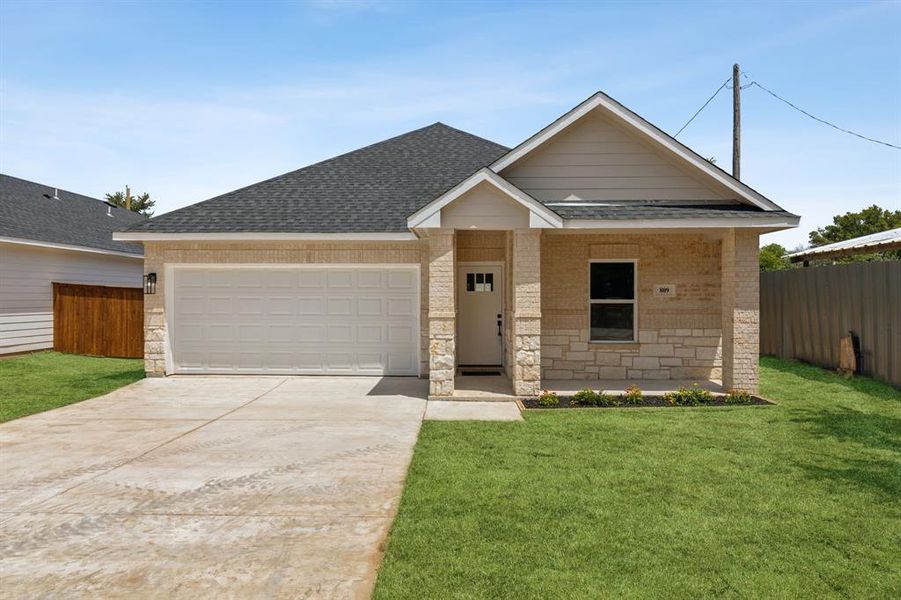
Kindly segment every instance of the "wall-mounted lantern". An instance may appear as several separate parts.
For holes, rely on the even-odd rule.
[[[157,278],[156,273],[151,272],[147,274],[143,277],[144,291],[145,294],[155,294],[156,290]]]

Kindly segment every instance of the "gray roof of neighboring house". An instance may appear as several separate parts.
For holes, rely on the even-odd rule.
[[[678,204],[647,204],[637,201],[633,203],[600,203],[588,206],[584,205],[565,205],[565,203],[552,203],[547,206],[565,219],[596,219],[603,220],[692,218],[753,217],[761,215],[795,217],[792,213],[785,211],[766,211],[760,208],[744,204],[715,204],[703,203],[691,204],[682,202]]]
[[[109,211],[112,216],[107,215],[110,205],[101,200],[59,189],[57,199],[53,198],[55,188],[0,173],[0,238],[4,237],[106,250],[142,255],[143,249],[141,244],[116,241],[112,240],[112,233],[145,221],[146,217],[130,211],[114,207]]]
[[[407,231],[407,217],[479,169],[494,161],[508,151],[506,147],[440,123],[431,125],[210,199],[157,217],[135,227],[131,231],[178,233],[195,232],[294,232],[312,233],[391,232]]]
[[[832,257],[847,256],[889,250],[901,247],[901,227],[881,232],[870,234],[807,249],[787,255],[793,261]]]

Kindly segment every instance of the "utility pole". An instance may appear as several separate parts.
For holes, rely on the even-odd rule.
[[[738,64],[734,64],[732,81],[733,85],[733,145],[732,168],[732,174],[735,179],[740,180],[740,156],[741,134],[741,121],[740,92],[741,88],[740,83],[740,69]]]
[[[130,189],[128,185],[126,185],[125,188],[125,195],[124,197],[125,207],[127,210],[131,210],[131,201],[132,201]]]

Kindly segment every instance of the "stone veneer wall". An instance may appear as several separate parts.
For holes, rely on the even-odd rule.
[[[455,274],[456,268],[455,235],[453,231],[436,230],[430,233],[428,239],[428,257],[429,263],[428,294],[429,366],[430,396],[452,396],[454,391],[456,364],[455,358],[456,344],[456,313]]]
[[[719,234],[602,235],[552,234],[542,236],[541,257],[541,297],[542,311],[541,334],[541,370],[543,379],[719,379],[722,375],[722,352],[721,243]],[[639,339],[638,343],[590,343],[588,339],[588,297],[589,259],[638,259],[638,319]],[[678,292],[675,298],[654,297],[654,284],[674,284]]]
[[[165,312],[165,299],[167,291],[165,264],[259,264],[274,263],[299,264],[422,264],[421,251],[427,246],[420,240],[405,242],[144,242],[144,271],[157,273],[157,294],[144,296],[145,370],[148,376],[165,376],[168,350],[168,335]],[[421,305],[427,306],[427,273],[421,273],[421,283],[423,291]],[[420,329],[424,347],[428,340],[428,330],[423,325]],[[428,354],[423,352],[421,359],[428,360]]]
[[[513,231],[513,278],[513,336],[514,344],[513,385],[514,393],[519,396],[533,396],[540,394],[542,342],[542,290],[544,286],[542,279],[543,268],[541,261],[542,239],[542,229],[528,229]]]

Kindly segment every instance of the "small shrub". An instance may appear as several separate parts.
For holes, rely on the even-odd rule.
[[[580,406],[615,406],[618,402],[617,397],[607,394],[602,391],[596,391],[586,388],[575,393],[571,400],[571,405]]]
[[[552,391],[544,390],[538,398],[538,404],[545,407],[558,406],[560,402],[558,395]]]
[[[703,389],[696,383],[690,388],[681,387],[675,392],[671,392],[664,395],[664,400],[673,405],[684,406],[694,406],[702,404],[708,404],[712,402],[714,396],[708,391]]]
[[[753,399],[750,393],[744,390],[738,389],[731,389],[724,397],[725,404],[748,404],[752,403]]]
[[[636,385],[632,383],[625,391],[623,398],[624,403],[631,405],[636,405],[641,403],[643,399],[643,395],[641,389]]]
[[[571,400],[571,405],[586,406],[595,406],[599,404],[600,400],[598,393],[588,388],[585,388],[575,393]]]
[[[596,401],[596,405],[601,406],[615,406],[619,404],[619,399],[617,396],[608,394],[601,390],[597,392]]]

